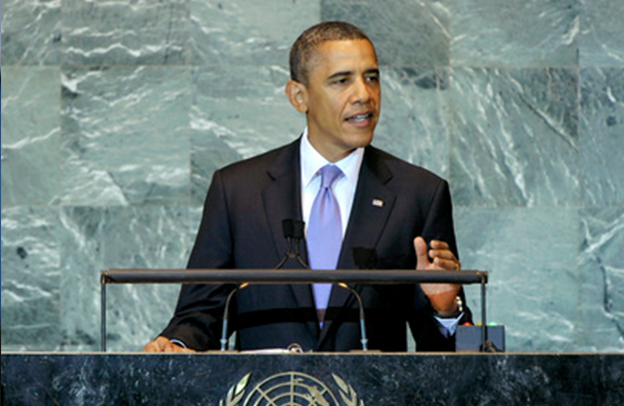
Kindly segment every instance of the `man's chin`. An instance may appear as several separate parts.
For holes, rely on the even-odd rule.
[[[367,146],[371,144],[374,135],[372,131],[365,132],[359,132],[353,133],[348,136],[348,140],[349,144],[352,148],[362,148]]]

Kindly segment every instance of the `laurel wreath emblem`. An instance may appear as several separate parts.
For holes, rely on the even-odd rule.
[[[239,406],[243,400],[247,386],[251,377],[251,373],[248,373],[236,384],[231,387],[228,391],[225,400],[220,401],[219,406]],[[365,406],[364,400],[358,399],[358,396],[352,386],[336,374],[332,374],[332,376],[339,389],[340,396],[345,405],[346,406]]]
[[[358,405],[358,399],[357,394],[354,390],[352,386],[348,384],[336,374],[332,374],[332,375],[340,390],[340,394],[343,400],[347,406],[365,406],[364,401],[361,399]]]
[[[251,373],[248,373],[235,385],[230,388],[226,396],[225,404],[223,400],[220,401],[219,406],[238,406],[244,396],[246,386],[247,386]]]

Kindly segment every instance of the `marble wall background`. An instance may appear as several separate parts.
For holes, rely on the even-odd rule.
[[[624,29],[624,0],[398,0],[394,1],[180,0],[4,0],[2,6],[2,193],[2,350],[90,350],[99,348],[99,271],[108,268],[184,268],[198,223],[202,201],[213,169],[293,140],[305,122],[288,104],[282,90],[287,78],[287,49],[302,30],[321,20],[345,19],[363,27],[375,41],[382,65],[384,109],[374,144],[440,174],[451,182],[461,256],[465,268],[490,270],[489,319],[506,325],[509,351],[624,351]],[[175,286],[114,286],[109,289],[110,348],[135,351],[162,328],[170,316],[178,293]],[[469,287],[470,305],[477,310],[478,291]]]

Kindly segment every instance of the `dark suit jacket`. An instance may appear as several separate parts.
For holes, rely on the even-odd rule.
[[[188,268],[209,268],[268,269],[275,267],[287,250],[282,228],[282,219],[301,219],[299,139],[288,145],[215,172],[205,203],[203,216]],[[457,256],[448,183],[431,173],[403,161],[371,146],[366,148],[352,209],[338,264],[338,269],[358,269],[353,254],[354,248],[363,248],[366,254],[367,267],[381,269],[414,269],[416,262],[412,239],[418,236],[446,241]],[[333,288],[323,328],[319,328],[310,285],[256,285],[237,292],[231,308],[231,323],[237,331],[237,348],[242,350],[265,348],[284,348],[294,343],[300,344],[304,350],[343,351],[361,348],[356,301],[348,291]],[[369,348],[387,351],[406,351],[406,321],[410,324],[419,351],[436,351],[453,350],[454,342],[440,333],[431,305],[419,286],[387,285],[383,286],[355,286],[364,301]],[[182,340],[191,348],[201,350],[218,348],[225,297],[233,285],[183,285],[174,317],[161,335]],[[299,247],[307,263],[305,244]],[[371,204],[374,199],[382,201],[382,206]],[[299,264],[293,261],[288,268],[298,268]]]

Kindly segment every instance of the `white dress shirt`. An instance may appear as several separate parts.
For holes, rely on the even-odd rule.
[[[310,143],[308,139],[308,133],[306,128],[303,135],[300,146],[301,178],[301,196],[303,220],[306,226],[306,233],[312,206],[321,185],[320,169],[328,164],[332,164],[320,154]],[[343,239],[345,234],[352,207],[360,169],[362,163],[364,152],[364,148],[358,148],[349,155],[341,160],[333,164],[339,167],[344,175],[339,177],[332,185],[332,192],[338,202],[340,210]]]

